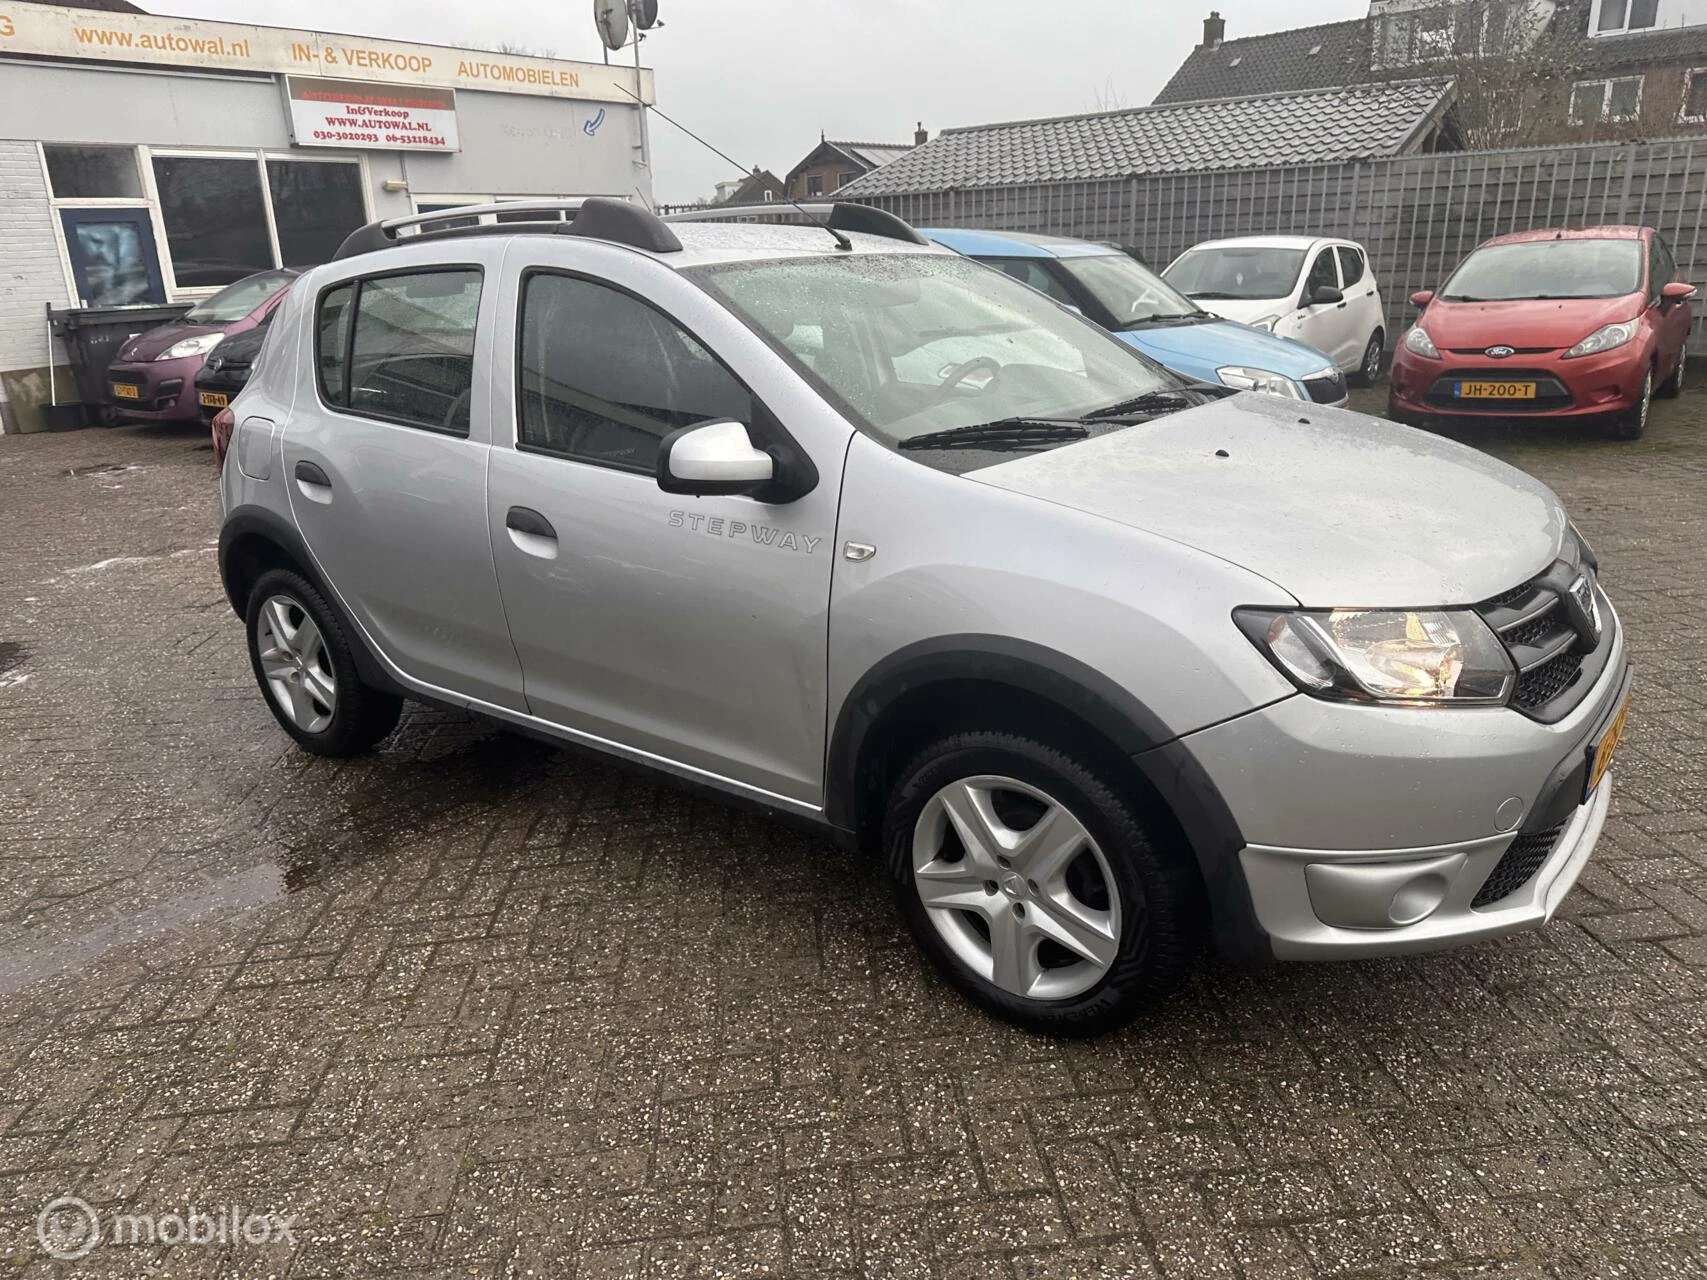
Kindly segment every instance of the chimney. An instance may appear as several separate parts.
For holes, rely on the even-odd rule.
[[[1201,47],[1212,49],[1220,47],[1225,38],[1226,24],[1219,11],[1212,11],[1203,23],[1203,39]]]
[[[929,141],[929,132],[923,129],[922,121],[918,123],[914,137],[914,143],[915,147],[921,146]]]

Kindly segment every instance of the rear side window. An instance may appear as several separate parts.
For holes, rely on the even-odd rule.
[[[323,293],[317,312],[317,365],[322,393],[329,404],[357,415],[466,436],[472,396],[474,342],[482,281],[481,271],[472,267],[365,278]]]
[[[525,283],[520,328],[519,445],[614,469],[652,474],[662,439],[679,428],[716,419],[752,423],[754,408],[751,394],[700,342],[665,314],[617,289],[578,278],[543,273],[530,276]]]
[[[1363,279],[1366,266],[1364,255],[1356,249],[1342,246],[1337,249],[1344,288],[1349,288]]]

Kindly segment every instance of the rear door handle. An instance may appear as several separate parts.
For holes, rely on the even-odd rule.
[[[331,483],[323,469],[313,462],[302,460],[295,463],[294,474],[298,488],[305,498],[320,504],[331,504],[333,493]]]
[[[533,509],[517,506],[508,509],[505,524],[512,543],[525,554],[548,560],[557,558],[559,546],[556,530],[545,517]]]

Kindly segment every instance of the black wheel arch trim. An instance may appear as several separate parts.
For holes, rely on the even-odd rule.
[[[292,561],[294,566],[318,591],[327,604],[337,615],[350,642],[362,683],[376,690],[401,696],[411,696],[390,674],[372,650],[364,632],[347,613],[335,591],[331,589],[297,530],[276,513],[260,507],[246,507],[231,513],[222,524],[218,548],[219,570],[227,600],[238,617],[246,620],[248,600],[239,598],[236,589],[237,574],[232,556],[238,543],[246,537],[257,537],[275,545]]]
[[[995,635],[961,634],[924,641],[904,647],[879,662],[859,680],[844,703],[831,734],[826,761],[825,816],[832,827],[851,834],[858,829],[859,764],[869,733],[895,701],[912,691],[938,682],[980,680],[1006,685],[1044,699],[1091,725],[1137,765],[1176,817],[1192,847],[1209,895],[1218,950],[1233,960],[1258,966],[1273,963],[1273,951],[1255,914],[1239,860],[1244,838],[1222,795],[1181,738],[1138,698],[1092,667],[1046,646]]]

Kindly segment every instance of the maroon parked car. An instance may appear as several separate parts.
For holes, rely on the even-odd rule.
[[[195,377],[209,353],[226,337],[253,328],[265,319],[282,298],[299,272],[288,269],[264,271],[238,281],[194,306],[181,320],[151,329],[127,341],[106,373],[111,402],[128,420],[200,422]]]

